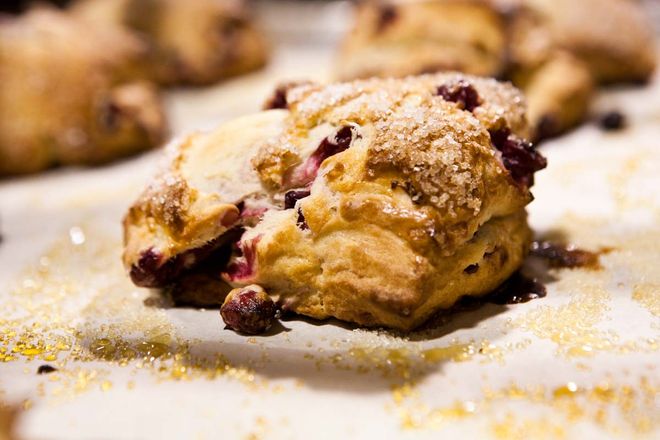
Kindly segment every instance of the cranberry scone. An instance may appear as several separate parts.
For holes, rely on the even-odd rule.
[[[510,79],[528,95],[529,115],[533,136],[538,138],[560,133],[582,121],[586,115],[595,84],[628,81],[642,81],[650,77],[656,64],[653,33],[639,4],[625,0],[369,0],[358,3],[354,28],[344,41],[338,61],[337,75],[344,79],[397,76],[448,70],[453,70]]]
[[[19,17],[3,19],[0,29],[0,169],[0,175],[34,172],[59,164],[94,164],[117,158],[159,145],[167,130],[162,104],[156,89],[150,83],[133,80],[137,72],[141,71],[143,57],[149,49],[127,32],[113,29],[99,29],[58,10],[44,7],[32,10]]]
[[[558,50],[568,52],[584,63],[597,83],[636,82],[646,81],[654,72],[657,60],[653,28],[640,2],[625,0],[495,0],[518,6],[510,27],[510,55],[512,64],[528,67],[538,66],[554,55]]]
[[[149,74],[158,82],[166,84],[192,84],[201,85],[210,84],[227,77],[251,71],[263,66],[267,57],[267,49],[265,39],[255,26],[242,0],[77,0],[72,9],[74,14],[101,26],[118,26],[129,30],[149,44],[153,51]]]
[[[552,136],[563,132],[580,123],[588,112],[594,88],[599,84],[647,81],[654,72],[656,64],[655,40],[651,26],[639,2],[623,0],[505,0],[519,4],[509,27],[509,47],[510,79],[523,90],[528,98],[529,118],[535,128],[537,138]]]
[[[402,76],[452,70],[483,76],[497,76],[503,74],[506,67],[507,38],[506,33],[507,20],[503,14],[486,1],[464,0],[422,1],[370,1],[357,2],[355,13],[355,25],[343,43],[338,65],[337,76],[342,79],[366,78],[373,76]]]
[[[320,319],[334,317],[362,325],[413,329],[439,309],[452,306],[461,296],[488,294],[519,268],[532,239],[524,207],[533,199],[530,193],[534,172],[545,167],[545,160],[527,141],[524,98],[513,86],[492,80],[452,73],[393,79],[373,79],[327,85],[306,84],[278,91],[279,98],[268,101],[275,108],[226,123],[213,132],[194,134],[170,146],[166,165],[125,216],[125,265],[137,286],[168,287],[194,275],[208,290],[209,270],[200,278],[195,270],[216,260],[218,302],[233,287],[259,285],[285,310]]]

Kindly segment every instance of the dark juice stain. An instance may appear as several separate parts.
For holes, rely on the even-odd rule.
[[[457,311],[474,309],[486,303],[498,304],[502,305],[524,303],[534,299],[545,297],[547,293],[545,285],[535,278],[529,277],[518,271],[492,292],[481,297],[462,297],[452,309]],[[551,268],[583,268],[593,270],[598,270],[602,268],[599,259],[600,255],[610,252],[614,249],[605,247],[596,252],[579,249],[574,246],[546,241],[536,241],[531,246],[530,255],[546,260]]]
[[[551,268],[584,268],[594,270],[598,270],[602,268],[599,259],[600,255],[610,252],[612,248],[603,248],[596,252],[580,249],[570,245],[545,241],[536,241],[531,244],[530,255],[546,260]]]
[[[513,274],[503,283],[492,292],[480,297],[473,297],[469,296],[463,297],[452,307],[452,311],[467,311],[476,309],[487,303],[502,305],[525,303],[534,299],[545,297],[547,293],[545,285],[536,279],[524,275],[518,271]]]
[[[512,276],[496,289],[483,298],[483,302],[498,304],[502,305],[524,303],[534,299],[545,297],[547,293],[545,285],[540,282],[536,279],[528,277],[519,272],[515,272]]]

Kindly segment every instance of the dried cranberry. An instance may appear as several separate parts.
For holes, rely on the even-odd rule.
[[[134,284],[141,287],[149,287],[154,288],[167,286],[179,276],[204,261],[219,248],[235,239],[237,235],[241,233],[240,228],[233,228],[201,247],[189,250],[175,256],[167,260],[162,253],[152,247],[142,252],[138,262],[132,265],[130,271],[130,276]]]
[[[264,110],[275,109],[289,109],[289,104],[287,98],[288,91],[295,87],[307,84],[312,84],[308,81],[289,81],[278,85],[273,92],[270,98],[267,99],[263,106]]]
[[[309,227],[303,214],[301,209],[299,207],[298,211],[297,226],[302,230],[307,230],[310,228]]]
[[[311,156],[318,158],[319,164],[324,160],[329,157],[344,151],[349,148],[353,135],[353,128],[350,126],[344,126],[334,134],[334,136],[325,138],[321,143],[317,149]]]
[[[243,18],[239,17],[228,17],[222,21],[219,26],[219,32],[223,39],[229,39],[235,36],[235,34],[246,26],[246,22]]]
[[[163,255],[152,247],[141,253],[140,257],[137,263],[133,264],[130,270],[130,276],[132,280],[137,286],[146,287],[157,287],[161,285],[163,279],[169,278],[162,269],[163,265]]]
[[[264,110],[275,109],[288,109],[288,104],[287,100],[286,95],[288,89],[281,87],[277,87],[274,92],[272,97],[268,99],[264,105]]]
[[[383,5],[380,9],[379,17],[376,28],[379,33],[383,31],[391,24],[396,20],[398,16],[398,12],[395,6],[391,5]]]
[[[320,166],[325,159],[342,152],[349,148],[353,138],[354,127],[347,125],[338,130],[336,133],[323,139],[319,146],[305,162],[292,170],[289,176],[286,177],[286,186],[290,188],[293,187],[302,187],[307,185],[313,181],[316,177]],[[355,137],[359,138],[359,134]]]
[[[116,103],[111,100],[106,100],[101,103],[99,111],[99,121],[102,128],[110,132],[115,130],[119,128],[119,124],[122,112],[120,107]]]
[[[509,129],[505,128],[497,131],[490,131],[491,143],[501,152],[503,165],[510,173],[515,182],[523,186],[528,187],[532,186],[534,182],[534,173],[546,167],[547,163],[546,159],[538,152],[532,144],[526,141],[522,140],[511,134]]]
[[[287,96],[288,90],[291,88],[289,83],[285,83],[277,86],[273,92],[270,98],[267,99],[263,106],[264,110],[275,109],[288,109],[288,105]]]
[[[600,126],[603,130],[610,131],[614,131],[619,130],[625,128],[626,122],[624,115],[617,111],[610,111],[601,116],[599,122]]]
[[[446,101],[457,103],[460,108],[471,112],[481,104],[479,94],[473,86],[464,80],[461,80],[454,84],[445,84],[437,87],[436,94],[441,97]]]
[[[229,281],[243,281],[247,280],[254,275],[255,271],[256,255],[256,248],[261,238],[261,234],[249,240],[241,241],[236,242],[237,250],[241,257],[235,259],[235,261],[229,264],[224,275]]]
[[[293,209],[297,201],[310,195],[310,190],[292,190],[285,193],[284,204],[284,209]]]
[[[257,285],[250,285],[245,287],[232,290],[225,299],[220,311],[222,319],[228,327],[236,331],[247,334],[260,334],[268,330],[271,326],[277,312],[276,305],[261,287]]]

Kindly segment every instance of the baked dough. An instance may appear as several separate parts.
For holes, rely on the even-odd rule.
[[[514,4],[518,3],[522,4],[511,25],[511,41],[509,54],[512,63],[525,67],[538,65],[554,55],[557,50],[569,52],[585,63],[595,80],[600,83],[627,82],[642,82],[651,77],[656,65],[656,58],[655,40],[651,24],[645,15],[644,8],[636,1],[622,0],[513,0]]]
[[[160,100],[154,86],[144,82],[129,82],[141,68],[143,57],[147,50],[142,43],[127,32],[111,29],[98,29],[55,9],[38,8],[19,17],[3,19],[0,29],[0,141],[0,175],[34,172],[59,164],[96,164],[156,146],[161,142],[166,133],[166,125]]]
[[[193,135],[171,146],[168,164],[125,217],[125,264],[137,284],[155,287],[170,285],[209,255],[207,250],[225,246],[234,252],[222,272],[223,279],[235,287],[258,283],[287,310],[321,319],[331,316],[363,325],[411,329],[465,295],[482,295],[492,290],[518,269],[527,251],[531,237],[524,206],[530,202],[534,171],[545,167],[545,161],[523,138],[526,131],[524,98],[514,87],[493,80],[455,74],[437,74],[399,79],[375,79],[327,85],[304,85],[285,90],[284,109],[269,110],[227,123],[211,133]]]
[[[587,112],[595,84],[629,81],[635,82],[647,80],[654,71],[656,60],[653,34],[640,6],[631,0],[371,0],[358,3],[354,28],[344,41],[337,64],[337,76],[343,79],[363,78],[372,76],[395,77],[450,69],[509,79],[522,89],[529,98],[529,117],[533,138],[539,138],[563,132],[582,121]]]
[[[506,66],[506,17],[486,2],[471,0],[447,0],[443,1],[367,1],[357,3],[355,25],[343,43],[336,76],[344,80],[377,76],[402,76],[452,70],[483,76],[497,76],[504,73]]]
[[[193,84],[200,85],[211,84],[223,78],[248,72],[265,65],[267,53],[265,40],[253,24],[241,0],[79,0],[73,7],[73,13],[100,26],[114,26],[129,29],[152,47],[151,62],[146,68],[145,75],[163,84]]]

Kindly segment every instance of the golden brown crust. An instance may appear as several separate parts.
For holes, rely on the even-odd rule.
[[[496,145],[503,132],[512,142],[526,130],[524,102],[519,92],[508,84],[459,74],[440,74],[400,79],[376,79],[326,85],[306,85],[289,89],[284,100],[289,110],[271,110],[233,122],[208,135],[181,144],[165,177],[180,176],[167,188],[153,185],[132,209],[125,222],[127,242],[125,262],[132,270],[147,249],[155,247],[170,260],[223,234],[222,228],[204,229],[212,219],[199,215],[194,202],[182,201],[180,185],[200,199],[202,187],[222,189],[204,194],[208,209],[235,206],[241,199],[231,193],[229,183],[212,177],[217,175],[257,187],[271,204],[254,224],[240,223],[245,229],[226,268],[225,279],[234,285],[259,284],[280,301],[284,308],[318,318],[333,316],[364,325],[379,325],[407,329],[419,324],[440,307],[448,307],[463,295],[481,295],[495,288],[521,264],[531,237],[524,208],[531,199],[528,180],[518,180],[505,166],[506,147]],[[165,217],[182,219],[182,230],[194,230],[192,235],[181,234]],[[174,203],[176,215],[160,208]],[[240,152],[240,163],[228,159]],[[478,271],[464,269],[478,263]],[[199,231],[209,232],[200,239]]]
[[[626,0],[524,0],[521,11],[512,22],[510,55],[513,63],[520,66],[533,68],[545,62],[558,50],[568,52],[585,63],[597,82],[643,81],[649,78],[655,69],[656,55],[653,32],[641,6],[637,2]]]
[[[210,134],[197,133],[180,140],[175,140],[168,148],[167,166],[159,174],[130,209],[124,221],[125,229],[125,241],[124,264],[129,268],[137,264],[145,253],[150,250],[158,253],[164,262],[176,256],[203,246],[223,234],[237,222],[240,213],[236,204],[248,197],[262,192],[258,179],[249,164],[249,159],[263,140],[263,136],[274,136],[280,128],[285,114],[284,110],[273,110],[265,113],[235,120]]]
[[[526,188],[516,186],[501,165],[491,143],[489,132],[509,125],[524,133],[524,102],[516,90],[494,81],[454,74],[439,74],[395,80],[369,80],[326,86],[307,86],[291,90],[286,98],[291,112],[284,135],[269,142],[254,162],[263,180],[280,190],[289,186],[290,169],[309,155],[308,145],[318,145],[321,140],[343,126],[354,127],[352,147],[325,160],[308,196],[297,203],[308,229],[301,230],[296,210],[266,213],[263,221],[243,237],[242,243],[255,243],[254,278],[249,279],[264,286],[289,309],[318,318],[333,316],[361,324],[410,328],[424,321],[436,308],[449,306],[462,295],[487,293],[520,265],[530,236],[523,209],[530,199]],[[438,86],[450,86],[459,81],[474,86],[482,103],[471,112],[437,95]],[[484,259],[483,254],[500,247],[507,256],[506,261]],[[464,281],[463,271],[469,264],[481,264],[485,269]],[[272,157],[284,158],[298,156],[298,161],[275,160],[272,168]]]
[[[0,175],[38,171],[57,164],[86,164],[103,162],[158,145],[166,133],[166,124],[157,91],[150,84],[138,82],[126,83],[138,68],[145,48],[129,34],[111,29],[97,29],[56,10],[38,9],[16,18],[6,19],[0,29],[0,120]]]
[[[346,79],[374,76],[397,77],[429,71],[455,70],[498,76],[505,75],[528,94],[532,137],[538,138],[561,133],[583,120],[587,113],[594,84],[627,81],[643,81],[650,77],[656,66],[656,54],[652,29],[639,5],[629,0],[426,0],[374,0],[361,2],[356,11],[355,27],[345,40],[338,62],[338,77]]]
[[[362,1],[356,7],[356,24],[342,46],[337,74],[340,79],[366,78],[373,76],[402,76],[452,70],[478,75],[496,76],[504,71],[506,51],[506,18],[486,2],[479,0],[445,0],[441,2],[423,1]]]
[[[416,123],[419,127],[425,116],[433,117],[432,110],[439,106],[449,111],[456,106],[437,97],[437,87],[444,85],[451,85],[467,77],[484,102],[474,109],[473,114],[457,111],[437,123],[441,124],[468,125],[473,135],[477,136],[506,126],[513,132],[524,137],[527,130],[522,96],[516,88],[505,86],[494,80],[451,73],[387,80],[371,79],[325,86],[317,85],[307,85],[294,88],[287,92],[288,105],[291,112],[287,129],[281,138],[274,139],[263,147],[252,162],[267,187],[279,189],[288,185],[285,181],[287,171],[294,165],[298,164],[318,146],[318,142],[332,132],[332,126],[350,123],[386,123],[394,109],[400,108],[401,112],[398,129],[406,130]],[[379,146],[389,145],[393,140],[382,136],[375,144]],[[404,143],[405,151],[411,151],[413,145]],[[411,112],[405,113],[406,106],[411,107]],[[418,133],[418,135],[433,135],[428,133]],[[453,118],[460,118],[456,123]]]
[[[372,76],[402,76],[430,71],[454,70],[493,76],[509,69],[508,63],[520,68],[534,69],[553,57],[556,51],[565,51],[586,63],[594,77],[600,82],[641,81],[650,77],[656,66],[656,55],[652,28],[639,4],[627,0],[371,0],[360,2],[356,10],[355,26],[344,42],[338,65],[339,77],[349,79]],[[451,61],[430,65],[428,56]],[[425,50],[428,45],[433,45],[433,51]]]
[[[295,211],[279,211],[267,215],[263,223],[244,240],[260,236],[257,248],[257,276],[250,280],[266,287],[269,293],[277,297],[285,309],[319,319],[333,317],[367,326],[384,326],[409,330],[419,325],[439,309],[451,307],[461,296],[480,296],[493,290],[520,267],[532,237],[523,211],[510,216],[493,218],[481,226],[476,234],[448,257],[432,250],[424,254],[412,247],[407,240],[378,225],[368,224],[363,217],[358,221],[348,221],[339,217],[333,219],[332,227],[325,226],[317,235],[314,231],[315,226],[309,225],[312,236],[296,226]],[[319,206],[311,201],[301,206],[309,223],[308,214]],[[473,273],[465,272],[470,266],[479,268]]]

